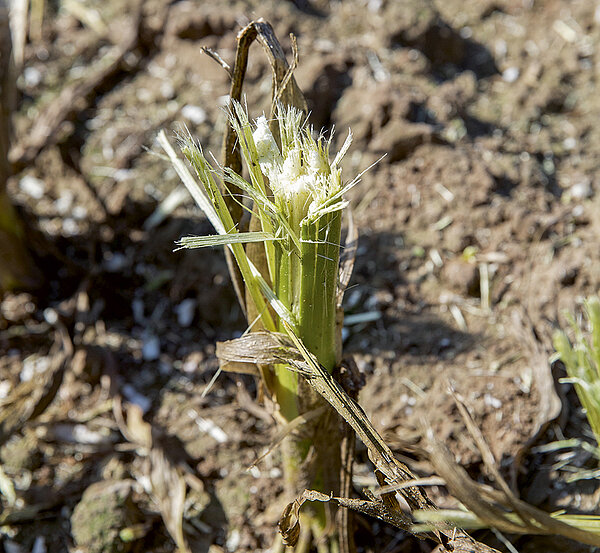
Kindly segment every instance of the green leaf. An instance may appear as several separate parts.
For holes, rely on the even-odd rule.
[[[266,232],[246,232],[244,233],[227,234],[203,236],[191,236],[183,237],[179,240],[175,242],[178,246],[175,251],[182,249],[193,249],[205,247],[214,247],[240,243],[260,242],[280,240],[280,238],[277,238]]]

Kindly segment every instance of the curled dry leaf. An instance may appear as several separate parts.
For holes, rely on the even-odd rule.
[[[216,355],[223,361],[238,361],[269,364],[286,363],[305,377],[310,386],[335,408],[338,413],[353,429],[369,450],[369,456],[375,465],[377,473],[386,485],[394,485],[416,478],[407,467],[395,459],[391,451],[356,402],[350,398],[337,381],[320,365],[299,340],[292,346],[289,338],[276,333],[259,332],[219,345]],[[364,504],[354,504],[355,499],[335,498],[339,505],[370,510],[374,517],[380,514],[383,519],[390,522],[394,520],[400,528],[408,529],[407,517],[397,505],[378,498]],[[435,507],[423,491],[418,486],[410,486],[398,490],[412,509],[430,509]],[[294,511],[287,511],[283,526],[286,532],[293,532],[289,516]],[[299,499],[298,509],[305,500],[313,497],[319,499],[309,491]],[[451,528],[443,528],[444,533],[452,534]]]
[[[236,339],[224,342],[218,342],[216,348],[216,355],[222,366],[234,363],[245,365],[261,364],[266,365],[276,364],[290,360],[301,362],[302,358],[287,337],[283,334],[260,331],[248,334]]]
[[[289,504],[285,508],[278,524],[279,530],[282,536],[284,544],[288,546],[293,547],[297,544],[300,532],[299,510],[304,500],[302,497]]]
[[[298,59],[296,54],[294,64],[289,68],[285,54],[270,24],[261,18],[251,22],[238,33],[235,61],[231,74],[231,83],[229,96],[231,100],[241,102],[243,86],[247,68],[249,48],[255,40],[262,46],[272,69],[272,106],[271,121],[276,101],[285,105],[294,106],[305,113],[308,112],[306,101],[292,74]],[[236,294],[249,323],[257,318],[253,303],[246,301],[246,291],[240,271],[229,250],[225,249],[226,259]],[[238,138],[232,126],[228,125],[223,141],[223,165],[241,174],[242,162]],[[236,186],[230,184],[229,193],[224,197],[227,207],[240,231],[246,231],[245,222],[242,217],[243,209],[236,197],[243,192]],[[266,261],[264,250],[250,244],[246,248],[252,261],[265,275]],[[257,222],[254,212],[249,223],[252,228]]]
[[[399,509],[390,509],[382,499],[375,496],[367,490],[362,490],[368,498],[367,500],[330,496],[314,490],[305,490],[302,495],[293,502],[287,505],[279,522],[279,528],[284,541],[288,545],[295,545],[294,540],[299,536],[300,530],[299,510],[306,501],[333,502],[339,506],[376,518],[407,532],[412,532],[412,519]],[[423,538],[422,534],[416,536]]]

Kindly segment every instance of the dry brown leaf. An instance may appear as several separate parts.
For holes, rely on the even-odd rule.
[[[368,499],[358,499],[330,496],[314,490],[305,490],[301,496],[287,506],[279,522],[280,531],[286,543],[286,536],[295,535],[300,532],[299,510],[306,501],[333,502],[340,506],[365,514],[383,521],[405,531],[410,532],[413,524],[412,519],[399,509],[389,509],[382,499],[375,496],[367,490],[363,490]]]
[[[146,448],[150,448],[152,445],[152,429],[151,425],[143,420],[143,411],[140,406],[133,404],[127,404],[126,408],[127,414],[127,428],[132,441]]]
[[[152,498],[158,507],[166,527],[177,546],[184,553],[191,553],[183,532],[183,519],[186,495],[186,482],[180,470],[170,461],[162,448],[153,448],[150,454],[150,480],[152,488]]]
[[[49,355],[52,361],[48,367],[42,374],[38,374],[30,380],[21,383],[14,388],[7,398],[2,400],[0,412],[0,444],[4,443],[13,433],[17,431],[26,423],[42,414],[54,399],[62,382],[65,371],[73,356],[73,345],[65,329],[59,329]]]
[[[297,544],[300,533],[299,510],[304,500],[300,498],[286,506],[281,517],[278,525],[279,531],[283,539],[284,544],[288,546],[293,547]]]
[[[217,342],[216,355],[223,369],[237,366],[244,367],[258,364],[267,365],[278,364],[284,360],[293,359],[299,362],[303,360],[285,335],[258,331],[243,336],[233,340],[222,342]]]

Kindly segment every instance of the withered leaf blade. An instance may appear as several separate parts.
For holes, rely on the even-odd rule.
[[[302,358],[286,336],[282,334],[261,331],[248,334],[233,340],[217,343],[216,354],[225,371],[227,364],[269,365],[292,361],[301,362]]]
[[[436,472],[444,479],[451,494],[488,527],[495,528],[503,532],[521,534],[537,534],[560,535],[584,543],[596,546],[600,545],[600,536],[561,521],[517,498],[503,482],[500,490],[495,490],[476,482],[471,479],[464,468],[456,463],[446,446],[434,438],[430,429],[427,433],[429,457]],[[491,453],[487,448],[483,453],[487,461]],[[470,429],[474,424],[471,420],[469,424]],[[476,442],[480,445],[480,435]]]
[[[154,447],[150,454],[150,480],[152,488],[152,497],[159,509],[167,530],[182,553],[191,553],[183,532],[183,522],[186,494],[186,482],[180,471],[169,459],[162,448]]]

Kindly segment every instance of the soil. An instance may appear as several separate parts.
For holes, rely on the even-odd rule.
[[[222,375],[209,387],[217,369],[215,342],[239,335],[246,328],[220,250],[173,251],[174,241],[185,234],[210,234],[210,225],[188,199],[151,229],[147,219],[179,182],[173,168],[159,155],[155,137],[162,127],[171,134],[185,124],[206,148],[219,156],[229,75],[200,49],[209,46],[233,64],[236,32],[251,19],[265,17],[289,54],[291,32],[297,37],[300,60],[295,76],[308,101],[315,129],[335,127],[338,148],[350,127],[355,139],[342,168],[347,179],[375,163],[349,197],[360,236],[354,275],[346,295],[345,353],[353,356],[366,379],[359,402],[396,453],[422,476],[430,475],[422,432],[427,424],[475,479],[486,480],[479,452],[466,430],[449,389],[463,397],[501,468],[522,498],[547,511],[597,513],[598,481],[572,479],[573,471],[596,468],[582,450],[550,452],[536,447],[563,438],[593,439],[561,365],[551,363],[553,329],[566,324],[563,311],[578,312],[581,300],[599,289],[600,179],[600,97],[595,89],[600,70],[600,8],[587,0],[497,0],[428,2],[391,0],[226,2],[147,0],[137,39],[116,67],[70,105],[54,135],[17,168],[8,188],[28,227],[29,244],[46,281],[41,291],[5,294],[0,305],[0,427],[2,468],[17,490],[14,506],[3,496],[2,540],[16,551],[76,551],[174,551],[175,545],[159,513],[168,504],[149,500],[150,470],[159,463],[142,437],[151,431],[154,443],[178,459],[167,465],[189,485],[184,517],[196,551],[262,551],[270,548],[284,501],[277,449],[249,471],[248,467],[269,448],[276,429],[251,376]],[[41,36],[26,43],[14,144],[28,143],[35,123],[68,85],[89,79],[108,52],[134,30],[132,2],[85,0],[76,11],[70,3],[46,2]],[[358,551],[430,551],[435,544],[422,543],[372,519],[357,519]],[[252,116],[270,108],[269,64],[257,45],[252,47],[245,91]],[[81,538],[85,504],[94,495],[129,511],[110,517],[109,544]],[[519,552],[592,551],[590,547],[555,538],[506,535]],[[361,481],[375,481],[364,450],[358,449],[356,472]],[[114,390],[122,394],[127,423],[115,419]],[[436,486],[430,493],[440,507],[456,504]],[[483,531],[476,538],[506,551],[493,533]],[[137,421],[129,404],[139,405],[145,417]],[[124,528],[135,538],[116,539]]]

